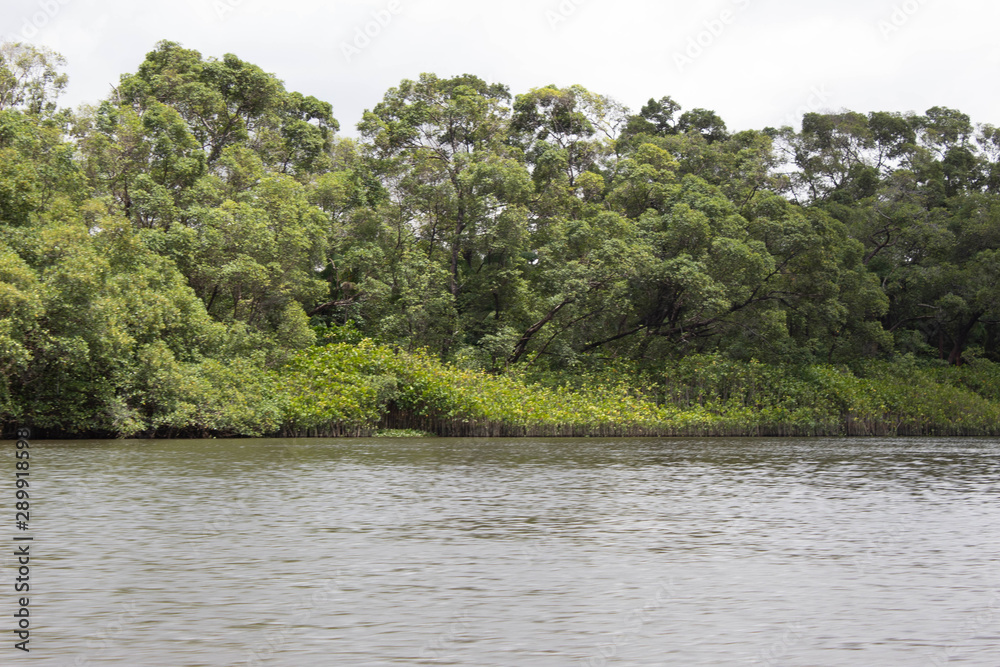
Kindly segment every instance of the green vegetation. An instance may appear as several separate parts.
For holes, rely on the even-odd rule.
[[[444,435],[490,436],[737,435],[853,435],[1000,434],[1000,401],[982,396],[981,377],[1000,378],[1000,368],[990,362],[950,369],[915,362],[912,358],[870,364],[863,377],[830,365],[779,366],[729,360],[718,355],[693,355],[657,370],[642,370],[635,364],[621,364],[593,373],[575,373],[564,378],[548,373],[543,381],[513,374],[497,375],[445,365],[424,352],[404,352],[364,341],[357,344],[335,343],[301,353],[279,375],[288,381],[291,435],[365,433],[377,428],[413,428]]]
[[[805,114],[801,126],[734,132],[710,109],[682,110],[669,96],[651,100],[637,113],[580,86],[542,86],[518,95],[470,74],[444,79],[427,73],[393,88],[360,119],[360,141],[341,138],[329,103],[287,89],[277,77],[230,54],[214,59],[171,42],[160,42],[105,100],[73,111],[56,105],[66,81],[58,53],[24,44],[0,44],[0,430],[25,422],[47,435],[371,435],[997,434],[1000,425],[1000,130],[941,106],[920,115],[885,112]]]

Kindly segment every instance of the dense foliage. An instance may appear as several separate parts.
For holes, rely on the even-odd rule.
[[[55,104],[66,81],[58,53],[22,44],[0,45],[0,428],[26,421],[48,434],[345,434],[404,428],[452,434],[896,433],[997,433],[1000,418],[1000,130],[941,106],[920,115],[885,112],[806,113],[801,126],[730,132],[714,111],[682,108],[669,97],[654,98],[637,113],[580,86],[542,86],[518,95],[470,74],[444,79],[428,73],[389,90],[358,123],[359,141],[338,137],[332,104],[287,89],[278,78],[230,54],[218,59],[163,41],[103,101],[74,111]]]

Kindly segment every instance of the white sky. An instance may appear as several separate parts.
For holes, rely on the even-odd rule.
[[[509,0],[489,3],[473,0],[175,0],[5,0],[0,38],[49,46],[67,57],[70,88],[61,103],[73,106],[103,99],[122,73],[133,72],[159,39],[168,39],[216,58],[230,52],[279,76],[288,88],[331,102],[344,134],[354,135],[363,110],[375,106],[389,87],[428,71],[444,77],[468,72],[509,86],[513,95],[550,83],[562,86],[575,84],[611,96],[637,111],[649,98],[670,95],[685,109],[701,107],[715,110],[732,130],[796,124],[805,110],[922,111],[936,105],[960,109],[977,121],[1000,124],[1000,41],[996,37],[1000,3],[973,0],[843,0],[837,3],[781,0],[722,0],[711,2],[613,0]],[[357,52],[343,53],[367,24],[372,36]],[[382,15],[384,26],[374,24],[373,11]]]

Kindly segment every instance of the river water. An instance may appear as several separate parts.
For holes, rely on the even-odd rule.
[[[0,663],[59,665],[288,665],[497,665],[508,666],[637,665],[1000,665],[1000,446],[995,439],[274,439],[32,442],[31,654],[12,650],[13,559],[4,557],[4,634]]]

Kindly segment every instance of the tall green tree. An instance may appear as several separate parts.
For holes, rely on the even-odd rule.
[[[278,166],[282,171],[310,169],[329,146],[333,133],[340,127],[333,117],[331,105],[310,96],[287,92],[279,78],[229,53],[221,59],[204,59],[198,51],[182,48],[178,43],[163,41],[146,58],[135,74],[124,75],[115,92],[115,103],[143,111],[152,101],[171,106],[180,114],[205,153],[208,165],[214,165],[228,145],[246,145],[258,151],[266,164]]]
[[[370,154],[384,178],[398,220],[406,219],[416,232],[418,245],[431,261],[445,261],[449,278],[446,287],[451,296],[456,325],[448,339],[436,343],[443,349],[450,349],[498,331],[519,287],[520,242],[525,232],[527,218],[525,206],[531,194],[531,182],[520,152],[507,143],[511,98],[505,86],[489,84],[475,76],[464,75],[445,80],[426,73],[416,81],[407,80],[389,91],[381,102],[365,114],[358,128],[370,145]]]

